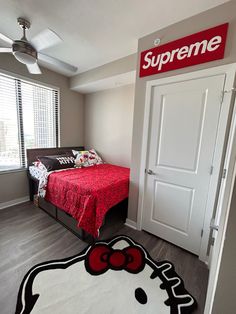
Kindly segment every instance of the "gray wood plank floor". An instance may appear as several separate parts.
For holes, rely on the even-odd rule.
[[[0,314],[10,314],[15,312],[15,306],[19,286],[26,272],[33,266],[41,262],[53,259],[65,258],[78,253],[89,244],[82,241],[39,208],[35,207],[32,203],[28,202],[23,204],[0,210]],[[124,234],[129,236],[144,246],[150,254],[156,260],[170,260],[175,266],[176,272],[182,277],[185,282],[186,289],[196,298],[199,306],[195,313],[198,314],[203,314],[208,278],[208,270],[204,263],[200,262],[196,256],[169,243],[143,231],[136,231],[124,225],[118,212],[112,211],[107,218],[106,223],[101,232],[101,238],[103,239],[120,234]]]

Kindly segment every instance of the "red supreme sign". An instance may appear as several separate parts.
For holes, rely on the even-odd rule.
[[[220,59],[224,58],[224,54],[228,25],[227,23],[221,25],[196,33],[151,49],[141,52],[140,71],[140,77],[142,77],[156,74],[185,67]]]

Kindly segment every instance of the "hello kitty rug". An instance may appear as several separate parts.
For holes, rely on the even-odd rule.
[[[175,314],[192,313],[197,306],[194,298],[185,290],[183,280],[175,272],[174,267],[169,261],[154,262],[143,247],[126,236],[118,236],[108,241],[100,241],[90,246],[81,253],[70,258],[42,263],[34,267],[27,273],[22,282],[19,290],[16,310],[16,314],[38,313],[43,314],[91,314],[130,313]]]

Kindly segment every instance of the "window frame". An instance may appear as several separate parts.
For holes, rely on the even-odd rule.
[[[2,75],[10,78],[16,80],[17,84],[21,83],[19,82],[24,82],[30,84],[40,87],[51,89],[57,92],[57,114],[55,118],[57,122],[56,125],[56,130],[57,134],[56,135],[57,139],[56,148],[61,146],[61,138],[60,134],[61,134],[60,112],[60,88],[57,86],[52,85],[47,83],[32,79],[12,72],[1,69],[0,70],[0,75]],[[24,121],[22,119],[23,115],[19,113],[19,107],[21,111],[22,109],[22,103],[21,105],[17,107],[18,124],[19,134],[19,144],[20,158],[22,166],[20,167],[9,169],[0,170],[0,175],[3,174],[18,172],[25,171],[27,170],[27,163],[25,154],[21,152],[24,148],[24,143],[22,148],[21,141],[21,133],[22,129],[20,124]],[[17,102],[19,101],[17,98]]]

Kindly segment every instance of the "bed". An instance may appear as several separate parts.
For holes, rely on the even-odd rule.
[[[127,207],[127,203],[129,184],[129,169],[124,167],[117,166],[109,164],[103,164],[82,168],[71,168],[60,171],[53,171],[48,175],[46,192],[45,197],[35,197],[37,194],[39,181],[36,174],[32,171],[32,162],[36,161],[38,156],[62,155],[71,153],[72,149],[77,150],[83,150],[83,147],[67,147],[63,148],[27,149],[29,187],[31,200],[37,199],[38,206],[49,214],[78,236],[84,239],[88,234],[95,238],[99,237],[99,231],[104,222],[107,211],[116,206],[118,211],[122,207]]]

